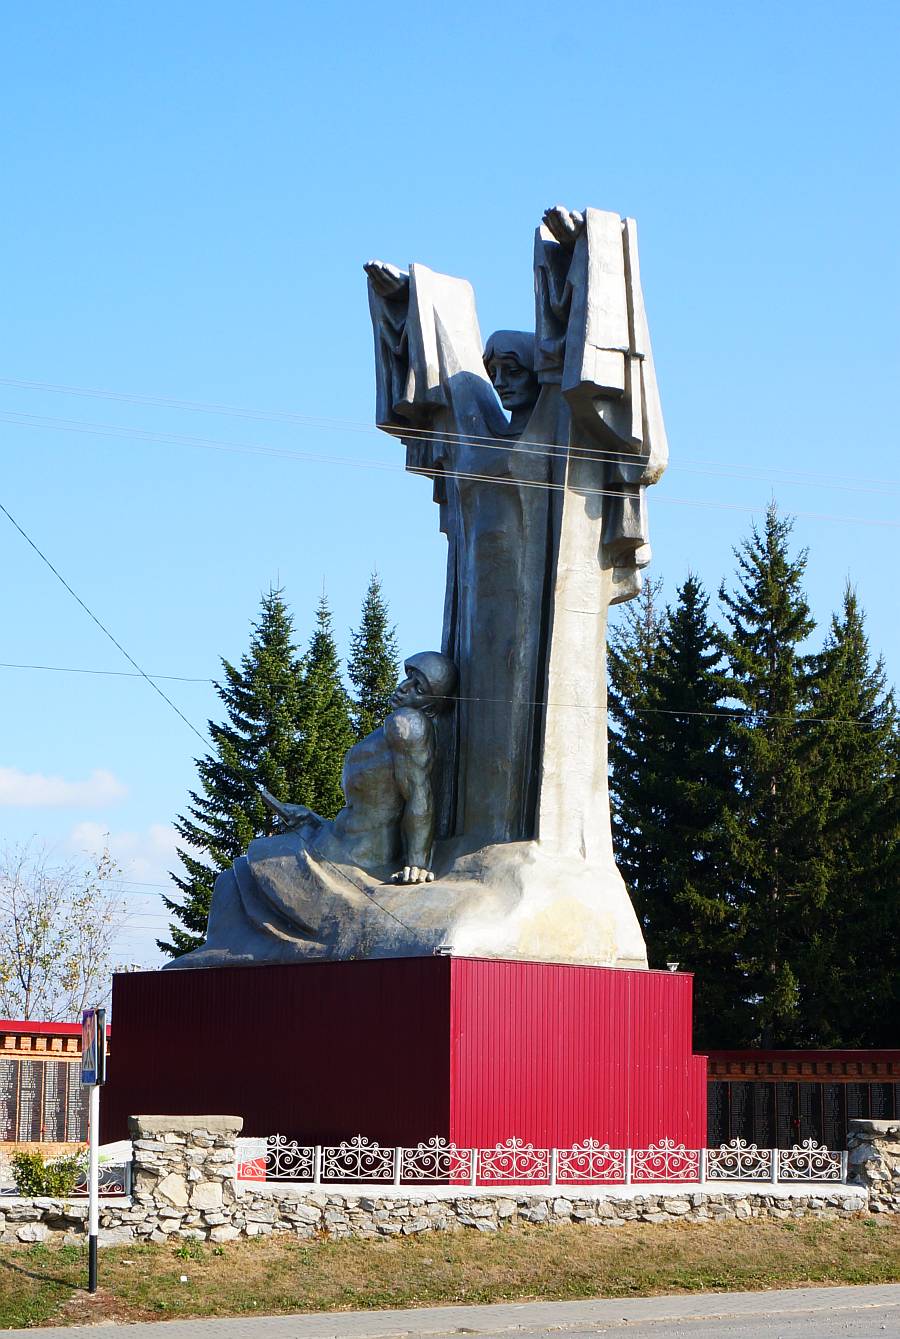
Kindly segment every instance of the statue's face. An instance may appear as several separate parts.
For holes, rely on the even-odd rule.
[[[434,699],[431,689],[424,675],[418,670],[414,668],[409,672],[408,677],[398,685],[391,697],[391,705],[394,709],[405,707],[423,709],[433,705]]]
[[[488,373],[503,407],[508,411],[524,408],[531,408],[536,401],[538,392],[537,379],[529,369],[523,366],[513,354],[495,354],[486,365]]]

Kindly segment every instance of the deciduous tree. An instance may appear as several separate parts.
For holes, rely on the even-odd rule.
[[[118,869],[106,851],[86,865],[56,862],[44,848],[32,843],[5,850],[0,858],[0,1009],[6,1018],[76,1021],[84,1008],[105,1002],[110,992],[113,941],[125,922],[125,907],[112,886]]]

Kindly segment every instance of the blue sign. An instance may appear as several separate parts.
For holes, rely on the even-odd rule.
[[[102,1008],[91,1008],[83,1011],[82,1024],[81,1083],[90,1086],[104,1084],[106,1075],[106,1010]]]

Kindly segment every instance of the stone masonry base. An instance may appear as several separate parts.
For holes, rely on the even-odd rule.
[[[513,1223],[545,1224],[578,1223],[615,1227],[633,1221],[658,1223],[678,1220],[700,1222],[749,1219],[846,1218],[867,1211],[865,1194],[850,1186],[832,1187],[819,1193],[768,1194],[746,1185],[735,1185],[726,1192],[651,1188],[625,1197],[601,1193],[509,1190],[505,1193],[455,1191],[447,1196],[433,1188],[427,1191],[358,1189],[355,1193],[246,1186],[228,1205],[218,1209],[146,1205],[124,1198],[101,1200],[100,1245],[119,1244],[137,1240],[160,1242],[181,1237],[221,1242],[276,1233],[289,1233],[302,1238],[377,1237],[469,1228],[488,1233]],[[83,1239],[86,1206],[50,1200],[10,1200],[4,1210],[0,1243],[44,1241],[56,1236],[68,1243]]]

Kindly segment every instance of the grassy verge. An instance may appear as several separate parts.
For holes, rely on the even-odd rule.
[[[303,1243],[279,1236],[216,1247],[201,1243],[107,1248],[100,1255],[101,1292],[91,1299],[82,1290],[87,1266],[81,1247],[0,1247],[0,1328],[42,1324],[412,1306],[429,1304],[646,1295],[698,1291],[760,1289],[818,1284],[856,1284],[900,1281],[900,1221],[873,1220],[636,1224],[610,1230],[590,1226],[515,1227],[490,1236],[467,1231],[388,1240]]]

